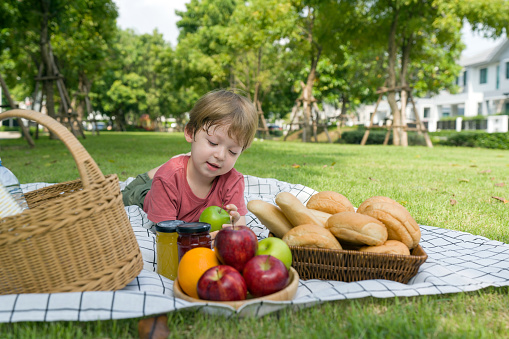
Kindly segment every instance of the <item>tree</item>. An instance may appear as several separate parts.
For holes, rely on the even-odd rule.
[[[92,89],[97,99],[96,107],[114,120],[116,128],[120,130],[125,130],[128,121],[135,122],[142,114],[147,113],[153,121],[158,121],[161,116],[167,114],[169,98],[172,94],[164,92],[168,89],[167,82],[173,83],[176,81],[168,77],[169,72],[165,67],[172,54],[171,46],[163,40],[162,35],[155,30],[152,34],[136,35],[132,30],[128,29],[123,31],[119,31],[110,49],[107,66],[108,70],[102,78]]]
[[[347,43],[338,47],[336,53],[323,57],[318,66],[317,76],[318,81],[314,91],[314,95],[317,100],[337,107],[341,107],[338,118],[338,127],[341,126],[341,122],[347,119],[348,111],[357,107],[362,103],[374,101],[376,96],[375,89],[381,86],[383,82],[382,74],[384,70],[383,60],[379,56],[379,52],[375,49],[357,50],[353,50],[351,44]]]
[[[240,87],[245,90],[257,108],[261,118],[264,114],[262,106],[266,95],[275,87],[281,85],[281,76],[287,68],[286,63],[291,52],[287,46],[290,39],[296,32],[294,27],[298,16],[294,9],[289,2],[273,0],[255,0],[237,6],[232,16],[229,27],[226,33],[228,37],[228,45],[233,56],[230,62],[232,66],[231,70],[232,76],[230,82],[231,87]]]
[[[115,27],[115,20],[118,14],[112,0],[78,0],[70,2],[59,0],[29,0],[19,1],[7,0],[16,15],[16,23],[10,27],[10,47],[9,52],[11,60],[17,65],[8,79],[19,78],[25,89],[23,95],[32,95],[37,96],[40,89],[35,85],[34,78],[43,83],[42,93],[46,96],[46,108],[49,115],[55,117],[55,105],[60,103],[62,111],[62,106],[66,107],[67,103],[69,85],[77,87],[79,78],[81,84],[87,84],[87,77],[101,71],[100,62],[104,57],[104,52],[107,48],[108,39]],[[57,80],[59,99],[55,99],[55,80]],[[65,76],[69,77],[62,81]]]
[[[307,59],[309,63],[307,78],[305,83],[301,82],[302,86],[301,99],[302,97],[304,115],[303,120],[303,127],[302,140],[308,143],[311,139],[311,130],[310,121],[313,120],[313,129],[316,137],[316,122],[312,117],[311,113],[314,100],[312,95],[313,87],[316,77],[317,66],[323,49],[323,44],[322,39],[325,34],[324,30],[319,30],[324,26],[319,24],[326,22],[326,15],[321,10],[320,1],[307,1],[296,1],[294,4],[297,10],[300,14],[299,26],[301,30],[301,41],[305,43],[301,45],[302,51],[307,55]]]
[[[192,0],[186,6],[188,11],[175,13],[183,18],[176,23],[180,30],[176,52],[176,56],[185,76],[182,80],[182,85],[192,89],[193,93],[201,95],[215,88],[228,87],[231,73],[231,60],[232,56],[228,47],[228,37],[226,33],[229,25],[231,16],[237,5],[238,1],[234,0]]]
[[[456,63],[463,48],[460,32],[463,19],[467,19],[476,27],[483,30],[492,36],[497,36],[503,33],[508,27],[507,1],[502,0],[492,1],[467,1],[453,2],[446,0],[423,1],[419,0],[381,0],[377,1],[359,1],[357,5],[358,13],[368,18],[364,30],[373,42],[380,40],[385,36],[387,43],[386,55],[387,59],[387,97],[393,116],[394,134],[393,141],[395,145],[407,145],[406,131],[400,127],[406,124],[405,116],[400,112],[404,111],[408,96],[407,90],[409,85],[416,88],[417,93],[435,93],[443,89],[454,89],[454,79],[461,68]],[[401,110],[398,106],[396,93],[400,89]]]
[[[84,111],[91,113],[90,92],[94,81],[100,77],[105,70],[106,64],[105,60],[108,55],[108,50],[116,33],[116,19],[118,15],[117,8],[111,0],[94,0],[92,1],[80,1],[74,2],[74,6],[67,6],[68,15],[75,19],[60,27],[58,33],[54,35],[53,43],[55,54],[59,56],[58,60],[66,80],[67,87],[72,90],[73,105],[80,119],[86,118]]]
[[[386,53],[380,57],[386,57],[387,63],[386,90],[387,98],[393,117],[393,144],[407,146],[406,130],[402,126],[406,125],[405,115],[401,112],[405,110],[409,80],[411,77],[414,83],[418,78],[420,88],[430,92],[439,88],[444,88],[454,76],[455,70],[455,58],[459,53],[462,47],[459,32],[461,28],[461,20],[455,20],[454,15],[447,11],[445,7],[440,5],[440,1],[400,0],[382,0],[378,1],[362,1],[358,3],[358,12],[368,18],[368,25],[364,29],[371,41],[386,41]],[[422,60],[429,59],[431,55],[438,58],[432,63],[434,72],[426,73],[418,70]],[[401,110],[397,102],[397,93],[400,93]],[[429,81],[434,78],[435,82]]]
[[[340,46],[347,43],[352,40],[352,36],[348,34],[348,26],[355,26],[357,18],[352,12],[355,8],[351,2],[343,1],[338,2],[330,0],[323,1],[311,0],[293,0],[293,4],[300,15],[298,25],[300,29],[300,40],[296,41],[295,51],[307,59],[308,63],[306,81],[301,83],[302,87],[301,98],[303,102],[304,117],[303,124],[303,141],[310,141],[312,129],[316,141],[316,122],[311,113],[314,100],[313,91],[317,78],[317,71],[321,56],[337,58],[333,55],[338,55],[337,50]],[[308,125],[312,121],[312,126]],[[351,17],[355,19],[352,21]]]

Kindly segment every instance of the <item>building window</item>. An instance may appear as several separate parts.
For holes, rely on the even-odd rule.
[[[467,71],[464,71],[463,74],[463,86],[466,87],[467,83]]]
[[[423,118],[429,118],[430,116],[430,109],[429,107],[425,107],[423,113]]]
[[[505,114],[509,115],[509,102],[506,102],[505,105]]]
[[[478,115],[482,115],[482,102],[479,102],[478,105],[477,113]]]
[[[506,79],[509,79],[509,62],[506,62]]]
[[[500,67],[501,66],[497,65],[496,70],[496,89],[499,89],[500,85]]]
[[[480,69],[480,84],[486,84],[487,82],[487,68],[484,68]]]
[[[457,110],[457,115],[460,116],[464,116],[464,110],[465,112],[464,105],[462,104],[460,105],[458,105]]]
[[[451,110],[450,106],[442,106],[442,117],[447,117],[451,116]]]

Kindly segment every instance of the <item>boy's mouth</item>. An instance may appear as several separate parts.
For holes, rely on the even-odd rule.
[[[221,167],[217,165],[209,162],[207,162],[208,167],[212,170],[216,170],[220,168]]]

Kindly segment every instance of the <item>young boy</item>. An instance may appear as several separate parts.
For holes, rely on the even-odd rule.
[[[175,157],[164,164],[138,177],[122,192],[125,205],[138,204],[148,214],[148,219],[155,223],[167,220],[181,220],[187,222],[197,221],[205,208],[212,205],[223,206],[229,213],[235,224],[245,224],[245,216],[247,209],[244,200],[244,176],[233,168],[240,154],[251,145],[257,128],[258,118],[254,105],[246,98],[232,91],[226,90],[212,91],[201,98],[190,111],[190,119],[185,129],[185,138],[191,145],[191,153]]]

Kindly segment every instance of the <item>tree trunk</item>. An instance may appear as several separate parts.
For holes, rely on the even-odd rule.
[[[87,90],[87,86],[85,76],[83,72],[80,72],[79,75],[78,91],[74,105],[73,105],[76,111],[77,115],[78,121],[83,121],[85,116],[86,108],[85,96],[87,96],[88,95]]]
[[[408,42],[414,40],[411,36],[410,39],[406,40],[402,47],[401,69],[400,76],[400,82],[402,87],[401,94],[401,125],[405,126],[407,125],[406,114],[406,108],[408,100],[408,94],[406,88],[408,84],[406,79],[410,57],[410,53],[412,45]],[[403,129],[401,133],[401,146],[408,147],[408,135],[406,129]]]
[[[310,121],[312,118],[313,130],[316,136],[316,122],[312,114],[312,110],[314,99],[312,92],[314,82],[316,78],[316,70],[322,49],[323,48],[314,41],[313,34],[315,14],[313,8],[307,6],[308,12],[307,21],[308,27],[306,27],[307,36],[307,40],[310,46],[311,65],[305,86],[303,86],[302,100],[303,106],[303,129],[302,138],[303,142],[309,142],[311,138],[311,130]]]
[[[258,130],[263,132],[263,133],[268,140],[269,134],[267,125],[265,120],[261,102],[261,83],[259,79],[259,75],[262,67],[262,62],[263,50],[261,47],[258,49],[257,62],[257,67],[255,77],[255,86],[254,97],[253,102],[257,110],[258,118]]]
[[[125,131],[125,125],[126,117],[122,110],[119,110],[117,114],[116,113],[115,126],[115,130],[120,131]]]
[[[41,30],[40,41],[41,57],[44,64],[45,75],[49,77],[54,76],[54,72],[53,65],[50,58],[49,33],[48,23],[49,19],[49,0],[41,0],[41,13],[42,11]],[[56,118],[55,110],[54,95],[54,82],[51,78],[44,81],[44,91],[46,95],[46,108],[47,114],[51,117]],[[50,139],[57,139],[57,138],[50,130]]]
[[[1,87],[3,90],[3,94],[7,99],[11,109],[15,109],[18,107],[17,106],[12,98],[5,82],[2,76],[0,74],[0,83]],[[27,141],[30,147],[35,147],[34,141],[33,140],[30,135],[29,130],[23,123],[21,119],[22,118],[17,118],[17,121],[21,129],[22,134],[23,136]]]
[[[318,142],[317,129],[319,121],[319,112],[315,109],[314,108],[314,102],[311,110],[311,114],[314,110],[314,114],[312,114],[312,125],[313,136],[316,143]]]
[[[342,100],[340,113],[338,117],[337,118],[337,133],[339,138],[341,139],[341,127],[343,126],[343,122],[347,119],[347,107],[348,99],[344,92],[342,95],[341,100]]]
[[[311,127],[309,124],[310,120],[313,119],[313,129],[316,134],[316,121],[312,116],[311,111],[314,99],[312,93],[313,85],[316,78],[316,72],[317,66],[322,50],[321,46],[317,46],[317,55],[312,55],[310,72],[309,72],[306,83],[303,89],[303,93],[302,95],[304,112],[303,131],[303,142],[310,142],[311,136]]]
[[[399,109],[397,104],[395,88],[396,86],[396,33],[398,21],[399,14],[399,10],[397,8],[393,8],[394,12],[394,15],[389,35],[388,58],[388,87],[390,90],[387,95],[387,99],[392,112],[393,118],[393,126],[395,126],[393,129],[393,143],[396,147],[400,145],[400,135],[401,117]]]
[[[44,74],[49,77],[53,76],[54,72],[52,63],[50,59],[49,40],[48,24],[49,18],[49,4],[47,0],[42,0],[41,3],[42,14],[41,27],[40,43],[41,57],[44,64]],[[52,79],[44,80],[44,85],[46,96],[46,108],[47,112],[50,117],[55,117],[54,94],[54,84]]]

